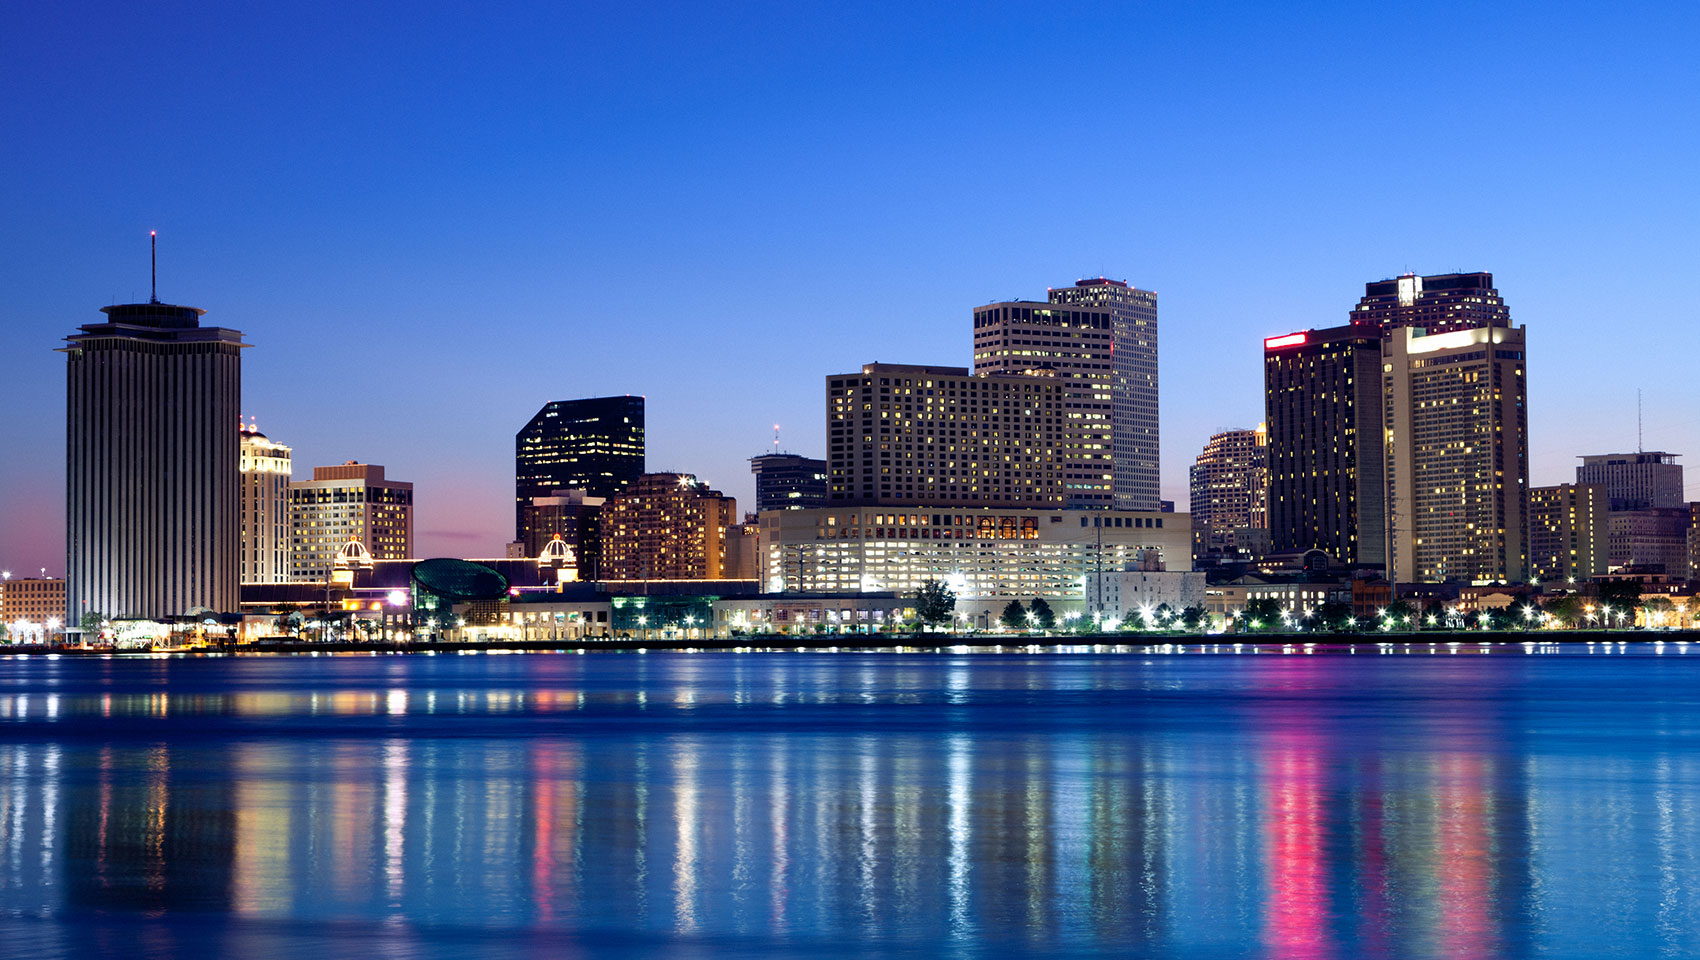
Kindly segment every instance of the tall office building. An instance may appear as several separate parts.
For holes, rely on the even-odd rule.
[[[1523,581],[1529,577],[1528,460],[1527,400],[1524,329],[1506,326],[1454,326],[1449,332],[1433,333],[1426,327],[1406,325],[1386,329],[1382,356],[1388,527],[1389,581]]]
[[[1683,507],[1684,483],[1683,467],[1676,462],[1679,455],[1660,451],[1582,456],[1582,465],[1576,468],[1577,483],[1597,484],[1605,487],[1610,510],[1617,511]]]
[[[1064,438],[1070,436],[1068,415],[1075,393],[1050,370],[1014,375],[975,375],[964,368],[874,363],[858,372],[826,377],[830,494],[831,504],[906,505],[986,504],[1063,505],[1065,463],[1058,462]]]
[[[1320,550],[1342,563],[1378,566],[1386,564],[1381,335],[1378,326],[1354,323],[1347,326],[1300,332],[1264,340],[1266,418],[1268,438],[1270,551],[1278,553]]]
[[[830,489],[827,461],[785,453],[771,453],[751,458],[750,463],[756,486],[756,508],[758,512],[779,509],[801,509],[827,505]]]
[[[1122,510],[1158,510],[1160,503],[1158,324],[1157,293],[1114,280],[1099,278],[1076,281],[1075,286],[1050,289],[1048,298],[1051,303],[1109,311],[1111,318],[1111,446],[1114,508]]]
[[[1496,290],[1492,273],[1477,272],[1431,276],[1403,275],[1397,278],[1366,283],[1364,296],[1350,314],[1351,323],[1375,326],[1383,330],[1406,326],[1422,327],[1432,334],[1485,326],[1510,326],[1509,310]]]
[[[1609,526],[1605,487],[1589,484],[1560,484],[1530,489],[1530,526],[1529,545],[1532,577],[1542,580],[1585,581],[1607,572],[1607,538]]]
[[[713,490],[688,473],[644,474],[606,502],[602,511],[602,580],[712,580],[726,578],[726,540],[737,522],[736,500]]]
[[[973,308],[975,375],[1015,376],[1030,373],[1045,373],[1058,379],[1066,395],[1061,413],[1064,434],[1060,439],[1061,480],[1065,506],[1104,509],[1114,506],[1112,445],[1113,441],[1112,354],[1114,346],[1113,316],[1108,309],[1077,308],[1046,302],[1007,301]]]
[[[1665,574],[1673,579],[1686,578],[1688,565],[1688,538],[1691,516],[1690,509],[1685,505],[1680,507],[1663,507],[1634,510],[1611,511],[1608,515],[1607,553],[1609,566],[1615,571]]]
[[[201,611],[234,612],[239,609],[239,423],[242,337],[240,331],[199,325],[204,309],[153,302],[104,307],[105,322],[88,324],[69,337],[67,375],[67,616],[76,621],[89,612],[124,618],[156,618]]]
[[[253,425],[240,427],[240,577],[242,583],[285,583],[290,581],[290,512],[288,492],[291,476],[291,447],[270,440]]]
[[[1190,470],[1190,509],[1194,539],[1194,557],[1214,556],[1226,558],[1255,557],[1268,550],[1268,451],[1266,427],[1261,424],[1255,429],[1232,429],[1212,435]]]
[[[330,577],[338,552],[351,540],[361,542],[372,560],[406,559],[412,555],[413,483],[386,479],[384,466],[349,461],[341,465],[314,467],[312,480],[291,482],[289,489],[291,520],[291,578],[297,582],[321,582]]]
[[[608,498],[617,494],[644,472],[645,458],[644,398],[635,395],[549,402],[542,407],[516,435],[515,470],[516,540],[525,541],[524,510],[537,497],[548,497],[556,490],[579,489],[594,497]]]

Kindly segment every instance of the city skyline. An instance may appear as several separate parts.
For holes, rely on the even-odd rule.
[[[113,10],[87,25],[59,12],[26,11],[8,69],[37,94],[3,108],[38,146],[4,161],[10,179],[41,186],[12,197],[6,259],[21,278],[0,333],[12,416],[0,441],[0,565],[63,572],[63,366],[58,337],[103,305],[146,301],[145,232],[161,230],[161,299],[196,304],[248,337],[242,410],[304,463],[377,462],[417,483],[421,555],[498,556],[512,525],[512,426],[551,399],[627,394],[648,398],[650,470],[691,472],[745,504],[755,502],[747,464],[779,422],[788,450],[826,456],[819,382],[846,360],[968,366],[962,331],[974,306],[1092,275],[1122,279],[1163,297],[1161,494],[1185,506],[1187,468],[1211,433],[1261,420],[1261,338],[1344,323],[1363,283],[1400,274],[1486,269],[1537,341],[1529,360],[1531,484],[1569,483],[1580,455],[1636,449],[1636,389],[1644,390],[1644,449],[1695,454],[1697,426],[1681,351],[1647,351],[1647,337],[1683,328],[1692,310],[1679,296],[1693,241],[1680,233],[1698,197],[1682,173],[1695,133],[1663,121],[1687,99],[1684,54],[1646,38],[1687,34],[1691,12],[1581,30],[1580,9],[1476,13],[1479,37],[1424,20],[1379,43],[1385,74],[1349,90],[1320,67],[1382,21],[1364,12],[1235,16],[1207,7],[1157,21],[1091,10],[1101,36],[1143,36],[1148,54],[1125,74],[1083,58],[1071,76],[1008,76],[982,61],[1013,38],[1049,54],[1072,50],[1075,26],[1033,15],[934,14],[902,36],[852,12],[827,25],[793,13],[728,22],[634,11],[587,22],[545,20],[500,64],[432,80],[426,64],[513,26],[478,24],[458,38],[420,26],[393,57],[321,70],[343,44],[369,41],[382,25],[350,13],[345,36],[248,12],[197,29],[227,34],[197,69],[121,90],[109,67],[137,44],[176,42],[139,13]],[[1096,112],[1105,150],[1057,156],[1040,177],[1024,162],[964,148],[979,130]],[[1471,152],[1393,145],[1385,130],[1467,97],[1487,132]],[[1094,218],[1042,243],[994,226],[1077,207],[1090,194]],[[721,43],[752,50],[783,34],[794,42],[772,58],[705,58],[679,76],[653,66]],[[262,131],[299,126],[317,91],[373,87],[374,93],[331,100],[311,142],[284,144]],[[192,158],[153,146],[188,125],[204,132]],[[458,139],[426,157],[401,146],[448,127]],[[558,66],[554,40],[610,54]],[[955,36],[959,50],[917,57],[927,34]],[[84,149],[94,133],[138,146],[112,154]],[[692,112],[708,102],[734,105],[709,129]],[[876,69],[843,74],[816,65],[852,56]],[[649,54],[613,42],[636,32],[653,39]],[[295,44],[298,64],[257,48]],[[606,158],[573,144],[617,142]],[[1531,42],[1511,48],[1490,39],[1510,32]],[[199,111],[209,97],[240,109]]]

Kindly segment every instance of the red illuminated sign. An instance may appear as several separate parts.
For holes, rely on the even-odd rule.
[[[1288,335],[1265,339],[1265,349],[1276,349],[1285,347],[1302,345],[1307,342],[1307,335],[1303,332]]]

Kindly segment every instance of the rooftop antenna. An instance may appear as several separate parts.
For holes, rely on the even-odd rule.
[[[773,426],[774,432],[774,446],[776,455],[780,449],[780,435],[779,437],[780,426],[776,422]]]
[[[1644,450],[1642,428],[1642,390],[1638,387],[1637,394],[1637,452],[1643,454]]]
[[[150,302],[155,304],[159,303],[157,296],[157,231],[150,230],[151,266],[150,289]]]

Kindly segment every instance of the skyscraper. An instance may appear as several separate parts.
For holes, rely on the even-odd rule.
[[[1484,272],[1428,276],[1406,275],[1365,284],[1365,294],[1349,316],[1352,323],[1370,325],[1384,330],[1405,326],[1419,326],[1433,334],[1474,327],[1510,325],[1509,311],[1494,285],[1493,274]]]
[[[1395,581],[1521,581],[1529,578],[1528,441],[1524,329],[1501,325],[1472,325],[1461,322],[1438,334],[1423,326],[1403,325],[1386,329],[1382,357],[1388,525],[1388,579]]]
[[[1386,564],[1380,329],[1371,323],[1300,332],[1264,340],[1266,416],[1270,472],[1268,502],[1271,550],[1280,553],[1320,550],[1339,562],[1375,566]]]
[[[1268,455],[1266,429],[1261,423],[1257,429],[1232,429],[1212,435],[1190,470],[1190,508],[1194,538],[1194,556],[1255,557],[1268,550]]]
[[[1112,445],[1113,433],[1112,359],[1115,345],[1114,318],[1110,309],[1073,307],[1047,302],[1005,301],[974,308],[974,374],[1008,376],[1040,371],[1056,378],[1066,395],[1058,424],[1063,428],[1059,453],[1064,504],[1070,507],[1111,509],[1114,505]],[[1158,507],[1154,496],[1147,510]]]
[[[291,478],[291,448],[270,440],[254,426],[241,426],[240,431],[240,506],[241,528],[240,545],[241,583],[285,583],[290,581],[290,515],[288,491]]]
[[[827,461],[786,453],[772,453],[752,457],[750,462],[756,483],[756,508],[758,512],[779,509],[801,509],[827,505],[829,493],[828,466]]]
[[[1051,303],[1107,310],[1111,316],[1111,446],[1114,508],[1122,510],[1158,510],[1160,501],[1158,342],[1157,294],[1116,280],[1097,278],[1077,281],[1074,286],[1050,289],[1048,298]]]
[[[205,610],[234,613],[239,607],[239,423],[242,335],[238,330],[200,326],[201,309],[154,301],[105,307],[106,321],[81,326],[68,340],[67,397],[67,615],[73,623],[90,613],[132,618],[157,618]]]
[[[386,479],[384,466],[349,461],[341,465],[314,467],[311,481],[291,482],[289,489],[291,520],[291,578],[297,582],[320,582],[330,577],[338,552],[351,540],[361,542],[372,560],[406,559],[412,555],[413,483]]]
[[[1530,491],[1530,536],[1531,576],[1543,580],[1587,580],[1607,572],[1607,539],[1609,527],[1605,488],[1590,484],[1562,484],[1554,486],[1532,487]]]
[[[549,497],[555,490],[578,489],[593,497],[612,498],[645,471],[644,398],[634,395],[549,402],[543,406],[517,434],[515,458],[516,540],[526,541],[525,512],[535,497]]]
[[[833,375],[826,379],[831,503],[880,505],[1015,504],[1062,506],[1064,464],[1058,464],[1071,394],[1051,371],[1006,376],[974,375],[965,368],[876,363],[864,365],[861,372]]]

